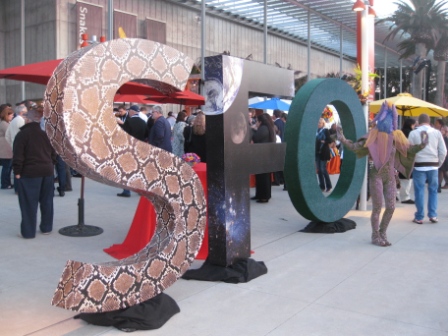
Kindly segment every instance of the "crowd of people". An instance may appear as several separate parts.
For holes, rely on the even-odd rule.
[[[40,220],[39,229],[42,234],[50,234],[53,228],[53,199],[56,190],[60,197],[65,197],[65,191],[72,191],[71,182],[71,176],[81,177],[78,173],[70,168],[54,150],[45,132],[45,121],[43,117],[43,107],[31,101],[23,101],[14,107],[9,104],[0,104],[0,145],[1,189],[12,189],[18,197],[22,220],[19,236],[26,239],[36,238],[38,207],[40,211]],[[144,106],[131,105],[128,109],[125,105],[120,105],[114,112],[117,122],[123,130],[139,140],[173,153],[181,158],[186,153],[196,153],[202,162],[206,162],[205,121],[205,116],[201,110],[197,108],[187,119],[187,113],[184,109],[177,116],[171,111],[165,117],[161,106],[155,106],[149,109]],[[130,190],[124,190],[117,196],[130,197]],[[55,189],[55,182],[59,183]]]
[[[448,164],[445,159],[448,131],[442,119],[437,119],[433,128],[429,123],[429,117],[424,114],[417,121],[409,118],[404,121],[402,131],[393,141],[394,152],[404,156],[415,157],[414,177],[410,176],[400,175],[401,183],[396,184],[398,172],[394,165],[391,153],[381,156],[381,160],[388,159],[372,170],[369,179],[372,186],[370,193],[374,204],[372,213],[373,241],[377,245],[390,246],[385,233],[399,195],[403,204],[416,204],[415,223],[421,224],[423,216],[423,193],[422,180],[429,181],[428,217],[432,223],[438,222],[436,210],[437,205],[434,194],[448,188]],[[205,115],[198,109],[188,117],[186,111],[179,112],[177,116],[170,112],[166,120],[159,108],[155,107],[147,123],[147,141],[155,146],[165,149],[180,157],[188,153],[195,153],[206,163]],[[316,133],[315,154],[316,172],[320,189],[325,193],[330,193],[333,187],[328,171],[329,161],[337,156],[338,162],[334,170],[339,174],[342,158],[338,155],[344,144],[349,149],[355,149],[352,142],[337,138],[336,123],[327,128],[325,120],[320,118]],[[249,126],[252,131],[251,140],[253,144],[283,142],[287,114],[279,110],[274,110],[273,115],[249,109]],[[271,197],[271,186],[284,184],[283,172],[257,174],[255,178],[255,196],[251,198],[259,203],[268,203]],[[380,224],[379,217],[383,198],[386,198],[386,211]],[[375,132],[385,132],[376,119],[372,125]],[[413,179],[416,202],[410,198]],[[388,148],[384,142],[376,147],[381,149]],[[437,172],[437,179],[429,178],[434,174],[433,170]],[[373,163],[372,153],[365,152]],[[386,174],[381,170],[387,162]],[[374,189],[381,182],[384,188]],[[367,145],[372,140],[366,136]],[[443,155],[443,163],[438,162]],[[398,129],[394,128],[388,134]],[[170,123],[170,117],[174,122]],[[427,160],[431,162],[429,166]],[[376,166],[371,164],[371,168]]]
[[[0,152],[2,168],[1,189],[12,189],[17,194],[21,213],[20,237],[28,239],[35,237],[37,225],[37,211],[39,206],[41,215],[39,227],[42,234],[49,234],[53,228],[54,171],[57,160],[57,156],[46,134],[42,128],[43,107],[29,101],[25,101],[17,104],[14,110],[10,104],[0,104],[0,125],[1,129],[0,136]],[[14,177],[12,184],[11,173]]]
[[[347,149],[355,151],[358,157],[368,156],[369,160],[369,190],[372,201],[371,223],[372,227],[372,243],[379,246],[391,246],[385,233],[392,218],[398,196],[397,189],[401,191],[400,195],[404,204],[415,204],[416,209],[412,222],[420,225],[424,223],[425,211],[425,185],[428,196],[426,214],[430,223],[437,223],[438,192],[441,192],[446,170],[447,139],[447,131],[442,119],[437,119],[432,126],[429,115],[424,113],[419,115],[418,120],[408,119],[404,121],[402,129],[398,128],[398,117],[395,107],[385,102],[372,123],[368,134],[360,139],[356,140],[348,140],[344,137],[341,126],[337,131],[337,136]],[[413,182],[414,188],[415,201],[410,198],[410,190]],[[384,198],[385,208],[380,221],[380,215]],[[397,183],[397,172],[401,173],[400,177],[401,183]],[[445,180],[444,190],[448,188]]]
[[[131,105],[128,110],[124,104],[114,110],[118,125],[130,135],[153,146],[160,148],[176,155],[182,158],[187,153],[194,153],[199,157],[201,162],[206,162],[206,143],[205,136],[206,126],[204,113],[198,108],[188,115],[186,110],[180,111],[177,115],[171,111],[168,112],[166,118],[161,106],[156,105],[149,109],[143,106]],[[124,190],[116,195],[120,197],[131,197],[130,190]]]
[[[206,115],[198,108],[188,115],[186,110],[180,111],[177,115],[170,111],[165,119],[161,106],[155,106],[148,110],[144,109],[144,116],[140,115],[143,109],[133,104],[128,110],[123,104],[115,110],[117,121],[125,131],[143,141],[168,151],[181,158],[192,153],[199,157],[200,161],[206,163],[207,159],[206,126]],[[250,108],[248,118],[250,127],[252,131],[251,140],[254,143],[277,142],[284,142],[284,133],[287,113],[275,109],[272,116],[266,113],[258,113]],[[284,190],[287,190],[285,185],[282,171],[272,173],[259,174],[255,175],[256,185],[256,194],[253,199],[260,203],[267,203],[271,197],[271,185],[284,185]],[[130,197],[130,190],[124,190],[117,196],[124,197]],[[136,132],[143,136],[138,137]],[[146,130],[144,136],[142,130]]]
[[[404,120],[400,133],[395,120],[383,127],[378,117],[373,121],[371,130],[364,140],[355,142],[345,139],[341,129],[336,129],[336,123],[328,128],[324,119],[319,119],[316,133],[315,150],[315,159],[317,178],[320,189],[327,194],[333,187],[327,168],[330,160],[339,153],[335,142],[341,143],[348,149],[365,152],[370,158],[369,172],[370,192],[372,196],[372,242],[377,245],[390,246],[385,233],[397,200],[407,204],[415,204],[416,210],[413,222],[422,225],[424,217],[424,189],[426,183],[428,190],[427,215],[431,223],[437,223],[437,194],[448,188],[448,161],[446,157],[446,149],[448,145],[448,128],[442,119],[436,119],[432,126],[428,115],[422,113],[417,120],[410,118]],[[36,233],[37,209],[40,205],[41,214],[40,231],[44,234],[51,233],[53,222],[53,198],[56,189],[62,198],[71,188],[71,177],[77,175],[54,151],[44,131],[43,108],[25,100],[14,107],[8,104],[0,105],[0,141],[1,189],[12,189],[18,195],[22,218],[20,236],[24,238],[34,238]],[[114,112],[117,122],[124,131],[139,140],[168,151],[181,158],[193,153],[203,162],[207,163],[206,122],[205,114],[198,108],[189,114],[184,109],[177,114],[169,111],[166,118],[161,106],[154,106],[148,109],[144,106],[132,105],[128,108],[122,104]],[[248,118],[252,144],[285,142],[285,126],[288,114],[274,109],[273,115],[250,109]],[[284,184],[284,190],[287,190],[282,171],[272,173],[256,174],[255,179],[255,196],[251,198],[259,203],[268,203],[271,197],[271,186]],[[396,155],[415,158],[415,166],[406,171],[397,172]],[[383,197],[386,202],[386,209],[380,224],[379,218]],[[124,190],[116,196],[130,197],[130,190]],[[413,184],[415,200],[410,197]],[[385,129],[393,124],[394,129]],[[378,155],[378,150],[387,151]],[[413,175],[404,175],[411,170]],[[392,141],[385,141],[392,135]],[[56,179],[58,187],[53,187]]]
[[[129,134],[152,145],[168,151],[181,158],[192,153],[199,157],[200,161],[206,163],[207,159],[206,126],[206,115],[198,108],[189,114],[185,109],[176,114],[170,111],[165,119],[161,106],[155,106],[147,110],[134,105],[130,106],[128,110],[123,104],[115,110],[117,122]],[[287,113],[275,109],[272,115],[249,109],[249,125],[252,132],[251,139],[252,143],[284,142],[285,125],[287,118]],[[287,190],[283,176],[283,171],[273,173],[257,174],[255,178],[256,182],[256,193],[253,199],[260,203],[267,203],[271,197],[271,185],[284,185],[284,190]],[[116,196],[125,197],[130,197],[130,190],[124,190]]]

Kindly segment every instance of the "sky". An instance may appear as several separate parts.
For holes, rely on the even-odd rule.
[[[396,10],[396,6],[392,3],[396,1],[390,0],[374,0],[374,8],[378,18],[386,17],[388,16]]]
[[[397,1],[395,0],[374,0],[374,8],[378,18],[386,17],[393,13],[396,9],[397,8],[395,4],[393,3]],[[408,3],[410,2],[408,1],[404,1]]]

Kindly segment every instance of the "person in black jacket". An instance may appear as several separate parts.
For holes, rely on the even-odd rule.
[[[263,143],[276,142],[276,137],[274,128],[274,124],[271,117],[266,113],[257,116],[256,130],[253,134],[252,139],[253,143]],[[261,174],[255,174],[256,186],[256,193],[254,197],[252,197],[253,200],[257,200],[258,203],[267,203],[271,197],[271,173],[265,173]]]
[[[277,109],[276,108],[273,112],[274,119],[273,117],[274,124],[278,130],[277,134],[280,138],[281,142],[285,142],[285,135],[284,137],[285,129],[285,123],[282,118],[283,112]],[[276,185],[284,184],[284,176],[283,171],[278,171],[274,173],[274,180],[273,184]]]
[[[125,121],[121,126],[123,130],[127,132],[130,135],[142,141],[146,140],[148,136],[148,130],[146,122],[138,116],[140,111],[137,105],[132,105],[128,112],[128,116]]]
[[[18,183],[18,196],[21,213],[21,232],[20,236],[28,239],[36,237],[37,213],[38,204],[40,204],[41,219],[39,228],[42,234],[50,234],[53,228],[54,166],[56,159],[56,153],[51,145],[47,135],[40,127],[40,121],[43,115],[43,110],[41,107],[29,110],[24,116],[26,117],[26,124],[22,126],[14,141],[13,148],[13,171]]]
[[[171,153],[172,152],[171,137],[171,126],[170,124],[163,115],[162,108],[158,106],[153,107],[152,119],[154,119],[154,123],[149,132],[149,137],[148,141],[150,145],[163,149]]]
[[[333,141],[330,136],[329,130],[325,126],[325,121],[323,118],[319,118],[318,127],[316,134],[316,142],[315,159],[319,182],[319,186],[322,191],[329,192],[331,191],[332,187],[331,181],[326,167],[327,161],[331,160],[331,154],[329,144]]]
[[[277,126],[279,133],[280,138],[283,143],[284,141],[284,136],[285,124],[283,120],[281,119],[283,112],[277,109],[273,111],[274,121],[274,125]]]
[[[137,105],[132,105],[127,113],[127,117],[124,122],[120,125],[124,131],[125,131],[130,135],[142,141],[146,140],[148,136],[148,130],[147,125],[145,121],[139,117],[139,109]],[[129,189],[123,189],[123,191],[116,196],[123,197],[130,197],[131,194]]]

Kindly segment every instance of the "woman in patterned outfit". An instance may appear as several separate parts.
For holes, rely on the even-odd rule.
[[[178,114],[176,121],[176,122],[173,127],[172,136],[172,147],[173,151],[172,153],[180,157],[184,154],[184,145],[185,139],[183,133],[186,126],[187,125],[185,121],[186,117],[186,113],[182,111]]]
[[[372,243],[379,246],[390,246],[391,244],[387,239],[386,231],[395,209],[396,191],[395,168],[408,178],[412,170],[416,153],[425,147],[427,143],[427,138],[426,133],[422,135],[422,145],[410,146],[409,142],[401,130],[397,129],[397,113],[394,105],[389,105],[386,101],[382,106],[380,111],[373,121],[374,126],[367,135],[355,142],[350,141],[345,138],[340,127],[338,129],[338,139],[344,144],[345,148],[349,149],[355,152],[359,158],[369,155],[369,175],[369,189],[372,200],[372,212],[371,216],[372,236]],[[381,211],[383,196],[385,200],[385,209],[380,223],[379,219]]]

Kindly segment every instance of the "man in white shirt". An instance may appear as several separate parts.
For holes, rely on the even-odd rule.
[[[447,151],[441,132],[435,129],[430,126],[430,117],[426,114],[421,114],[418,119],[419,127],[409,133],[409,141],[411,145],[417,145],[421,143],[421,132],[426,131],[428,138],[428,143],[425,148],[420,151],[416,154],[413,175],[415,202],[417,210],[414,217],[413,222],[419,224],[423,224],[424,212],[424,189],[426,181],[428,185],[428,216],[431,223],[438,223],[437,215],[438,197],[437,191],[438,187],[438,169],[444,162]]]
[[[138,115],[146,124],[148,120],[148,116],[147,114],[148,112],[146,107],[142,106],[141,108],[140,106],[140,110],[138,114]]]
[[[15,138],[21,127],[25,124],[25,120],[23,116],[27,111],[27,107],[23,104],[19,105],[15,107],[15,112],[16,116],[11,122],[5,134],[6,141],[11,145],[11,149],[13,147],[13,143]]]

